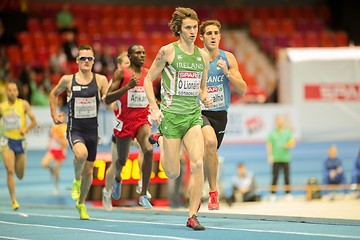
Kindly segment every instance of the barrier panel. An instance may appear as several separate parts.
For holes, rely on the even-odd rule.
[[[113,199],[113,206],[125,205],[127,206],[138,205],[138,199],[139,195],[136,191],[137,184],[140,177],[140,171],[137,157],[139,152],[131,152],[127,161],[121,173],[122,182],[121,197],[118,201]],[[94,163],[93,181],[86,200],[91,202],[95,205],[101,204],[102,198],[102,190],[105,185],[105,178],[106,170],[110,167],[111,161],[111,152],[99,152]],[[167,197],[167,183],[168,179],[160,163],[160,152],[154,152],[153,159],[153,169],[151,176],[149,191],[152,196],[151,201],[153,205],[168,205]]]

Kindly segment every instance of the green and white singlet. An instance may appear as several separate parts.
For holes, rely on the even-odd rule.
[[[160,106],[162,111],[180,114],[191,114],[201,110],[197,98],[199,92],[204,69],[205,69],[205,62],[197,46],[194,47],[194,53],[190,55],[183,52],[179,47],[177,41],[171,44],[173,44],[175,52],[174,58],[171,64],[166,66],[162,71],[161,90],[161,98],[162,100]]]

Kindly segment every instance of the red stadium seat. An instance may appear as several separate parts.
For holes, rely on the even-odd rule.
[[[50,18],[47,18],[42,21],[42,28],[43,32],[52,32],[57,30],[56,24],[54,19]]]
[[[27,20],[27,27],[29,32],[38,32],[42,31],[42,30],[39,20],[36,18],[31,18]]]
[[[346,32],[342,31],[336,31],[334,34],[334,39],[335,45],[339,47],[342,46],[349,46],[349,42],[348,35]]]
[[[304,36],[305,36],[305,39],[306,47],[320,47],[319,36],[315,32],[311,31],[307,32],[306,32]]]
[[[324,31],[320,33],[320,43],[321,47],[335,47],[334,38],[333,40],[333,35],[330,33],[326,31]]]

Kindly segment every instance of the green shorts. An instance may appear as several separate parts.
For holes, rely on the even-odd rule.
[[[167,112],[163,112],[164,118],[161,123],[158,127],[159,131],[167,138],[171,138],[173,139],[178,138],[182,138],[191,127],[198,125],[202,126],[203,124],[203,120],[201,116],[201,112],[199,111],[193,114],[178,114]]]

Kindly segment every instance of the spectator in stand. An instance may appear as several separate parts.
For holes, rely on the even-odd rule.
[[[67,62],[67,56],[64,51],[64,47],[60,47],[57,51],[50,56],[49,65],[50,63],[50,72],[53,74],[63,75],[64,74],[67,72],[66,66]]]
[[[0,47],[6,46],[4,47],[17,44],[18,42],[14,34],[8,31],[7,31],[5,27],[2,19],[0,17]]]
[[[57,28],[60,33],[72,31],[70,32],[76,32],[76,29],[74,23],[74,19],[73,14],[70,10],[70,6],[69,3],[65,2],[62,7],[62,10],[57,13],[56,18],[56,22]]]
[[[255,176],[252,171],[248,171],[245,164],[241,162],[237,166],[237,171],[238,175],[234,176],[232,179],[232,195],[230,198],[228,203],[231,205],[231,203],[238,201],[247,202],[260,201],[261,197],[260,195],[256,193],[256,187],[257,189]]]
[[[343,167],[342,159],[338,158],[338,150],[336,146],[337,145],[331,145],[328,150],[328,156],[324,163],[323,174],[323,184],[328,185],[333,185],[346,184],[346,179]],[[334,200],[334,195],[331,195],[329,199]],[[325,191],[325,195],[326,194],[330,193],[327,191]],[[345,193],[347,192],[345,188]]]
[[[7,58],[5,48],[0,46],[0,102],[3,102],[6,98],[6,92],[5,88],[6,82],[7,82],[10,75],[10,65]]]
[[[360,197],[360,185],[359,187],[360,181],[360,151],[359,149],[358,154],[354,162],[352,173],[352,190],[356,190],[358,193],[358,197]]]
[[[64,54],[65,52],[68,61],[71,62],[75,62],[76,59],[78,55],[78,46],[75,38],[75,34],[72,32],[66,32],[64,36],[65,39],[62,45],[63,50],[64,48]]]
[[[101,73],[111,78],[110,75],[112,75],[114,72],[117,66],[117,58],[113,55],[112,51],[112,47],[110,45],[106,44],[103,49],[103,52],[99,59],[101,63],[102,67],[102,69]]]
[[[22,70],[20,73],[19,80],[19,88],[20,86],[19,93],[19,98],[21,98],[31,103],[32,90],[30,86],[30,84],[32,80],[31,78],[34,76],[34,71],[30,65],[26,65]]]

